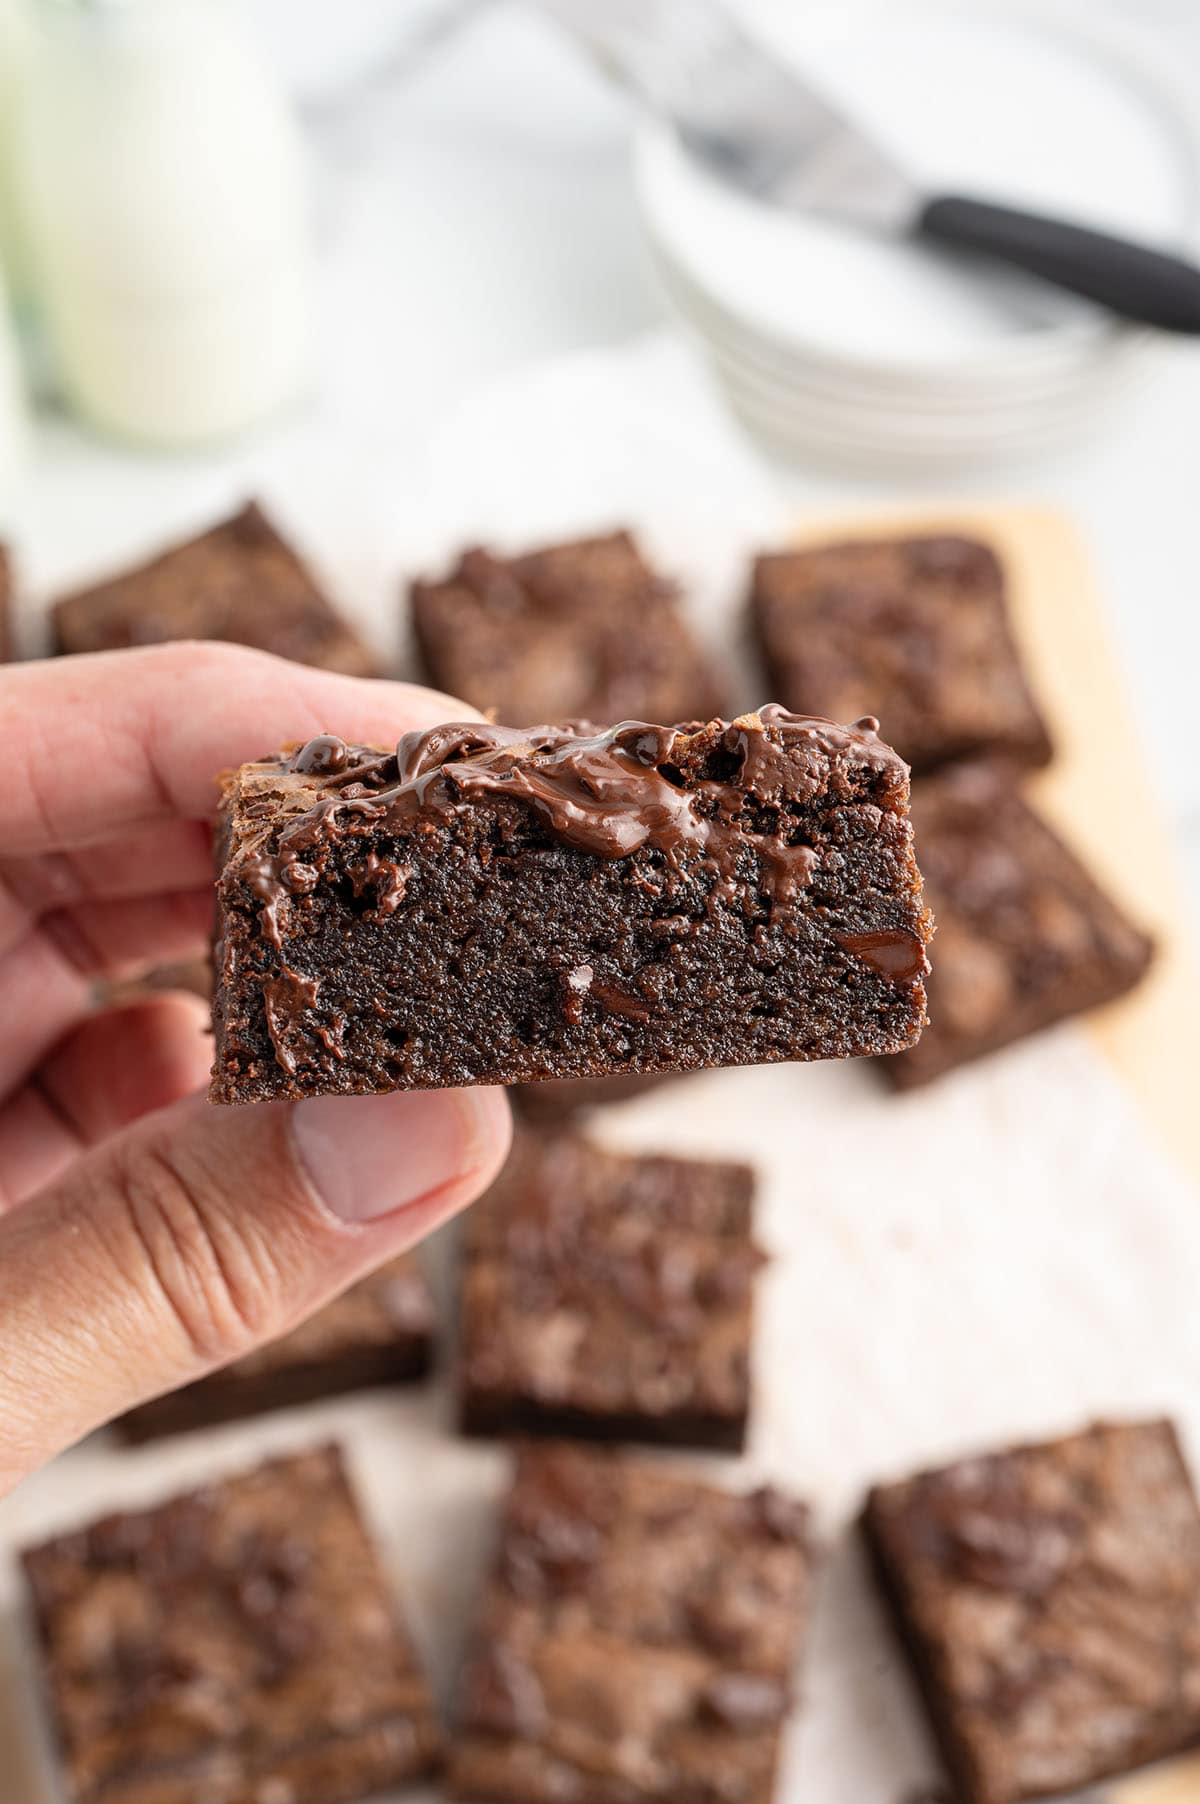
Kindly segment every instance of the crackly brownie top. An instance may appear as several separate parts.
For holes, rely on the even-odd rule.
[[[663,854],[669,871],[699,860],[715,880],[712,895],[733,893],[740,856],[751,845],[767,869],[761,883],[775,904],[793,901],[808,883],[817,859],[812,847],[793,834],[795,808],[811,802],[864,803],[883,813],[905,813],[908,768],[879,738],[871,718],[847,727],[770,706],[732,722],[681,729],[630,721],[598,733],[579,725],[516,730],[480,723],[452,723],[403,736],[392,754],[352,745],[324,735],[294,753],[244,767],[234,776],[229,866],[259,900],[263,934],[278,946],[290,901],[310,894],[317,879],[311,856],[340,841],[411,833],[473,806],[505,800],[533,813],[554,839],[600,859],[618,859],[647,847]],[[846,948],[888,977],[905,982],[925,970],[924,942],[908,928],[852,937]],[[362,888],[375,891],[375,918],[384,919],[403,901],[408,867],[369,860],[362,868]]]
[[[1167,1422],[1099,1426],[1062,1440],[968,1461],[874,1491],[868,1519],[907,1617],[931,1663],[931,1683],[943,1719],[962,1744],[977,1799],[998,1804],[1072,1790],[1200,1736],[1200,1514],[1173,1430]]]
[[[249,645],[298,662],[353,674],[373,674],[377,665],[369,649],[329,602],[308,570],[256,504],[251,503],[234,516],[140,567],[58,601],[53,611],[59,648],[67,653],[106,650],[184,639],[223,640]]]
[[[524,1764],[531,1796],[570,1799],[597,1795],[668,1800],[680,1796],[758,1804],[772,1768],[776,1738],[790,1700],[792,1670],[806,1614],[810,1562],[805,1508],[772,1488],[737,1496],[650,1464],[561,1447],[523,1450],[501,1527],[499,1552],[463,1685],[460,1752],[455,1774],[466,1790],[485,1779],[490,1762]]]
[[[353,1349],[391,1346],[400,1335],[427,1335],[434,1326],[433,1300],[417,1256],[408,1253],[392,1261],[333,1300],[285,1336],[253,1351],[227,1369],[230,1379],[266,1376],[301,1363],[321,1361]]]
[[[555,545],[507,559],[479,547],[466,551],[444,581],[415,583],[412,592],[415,622],[431,679],[439,686],[504,719],[530,719],[581,715],[605,724],[633,715],[676,721],[710,713],[721,706],[713,678],[682,617],[677,589],[648,566],[629,532],[620,532]]]
[[[913,790],[913,818],[928,897],[938,923],[936,974],[931,982],[931,1024],[923,1046],[904,1058],[932,1058],[937,1048],[994,1036],[1020,1010],[1094,975],[1097,994],[1108,989],[1112,972],[1138,971],[1150,956],[1147,938],[1127,920],[1048,825],[1023,801],[1004,768],[979,764],[962,767],[919,782]]]
[[[575,1134],[522,1131],[502,1176],[472,1213],[468,1228],[463,1360],[467,1387],[599,1412],[630,1411],[648,1416],[682,1409],[735,1415],[746,1408],[752,1288],[762,1259],[751,1238],[752,1170],[745,1165],[612,1153]]]
[[[957,535],[929,535],[905,539],[854,541],[767,555],[755,564],[753,604],[774,680],[790,704],[848,718],[869,708],[880,716],[889,739],[919,768],[993,746],[1039,762],[1049,754],[1046,731],[1034,705],[1008,625],[1002,568],[989,545]]]
[[[430,1709],[426,1689],[389,1602],[381,1573],[334,1447],[276,1461],[141,1513],[114,1515],[27,1552],[25,1565],[46,1654],[51,1693],[71,1781],[81,1796],[103,1793],[108,1781],[202,1757],[217,1744],[250,1767],[273,1752]]]

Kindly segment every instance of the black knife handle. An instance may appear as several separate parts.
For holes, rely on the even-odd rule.
[[[958,196],[930,199],[917,219],[918,234],[946,246],[992,255],[1105,307],[1123,318],[1178,333],[1200,334],[1200,267],[1184,259],[1121,238],[1034,213]]]

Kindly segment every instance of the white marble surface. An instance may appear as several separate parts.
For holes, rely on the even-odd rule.
[[[315,0],[246,0],[253,20],[301,105],[312,136],[322,264],[322,330],[316,389],[307,406],[255,441],[207,458],[150,461],[98,445],[64,421],[42,426],[21,520],[32,589],[136,551],[258,483],[281,489],[329,461],[335,478],[312,483],[311,534],[345,539],[345,523],[391,484],[398,525],[422,482],[424,453],[440,422],[485,384],[555,352],[620,341],[666,320],[641,237],[628,171],[628,120],[623,105],[517,0],[363,0],[334,10]],[[953,492],[1050,500],[1075,512],[1092,542],[1153,762],[1200,895],[1200,772],[1193,749],[1194,676],[1200,644],[1195,494],[1196,422],[1200,417],[1200,349],[1186,343],[1157,347],[1118,414],[1072,456],[990,475],[962,474]],[[913,489],[901,479],[856,481],[810,469],[778,473],[795,501],[891,500]],[[1195,63],[1200,99],[1200,31],[1194,11],[1177,0],[1158,0],[1142,12]],[[448,9],[468,22],[421,62],[403,55],[408,34]],[[392,579],[351,552],[342,558],[348,581],[382,586]],[[534,457],[527,480],[541,480]]]

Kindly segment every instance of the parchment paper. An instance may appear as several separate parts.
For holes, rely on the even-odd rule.
[[[1180,1170],[1187,1137],[1167,1145],[1132,1092],[1119,1014],[1099,1029],[1064,1028],[912,1097],[894,1098],[866,1065],[790,1067],[706,1074],[597,1118],[596,1132],[614,1144],[749,1157],[761,1170],[760,1234],[770,1252],[756,1341],[757,1410],[748,1459],[694,1463],[735,1483],[766,1474],[812,1500],[826,1550],[805,1665],[805,1701],[791,1732],[780,1795],[785,1804],[893,1804],[937,1772],[901,1661],[869,1592],[851,1524],[867,1483],[977,1448],[1072,1428],[1095,1416],[1171,1412],[1200,1460],[1200,1209]],[[308,533],[332,578],[351,594],[356,572],[427,567],[470,536],[516,545],[538,535],[629,521],[687,582],[706,633],[732,632],[748,550],[791,529],[782,497],[717,414],[688,356],[672,345],[655,345],[582,358],[512,379],[448,425],[420,476],[384,459],[364,464],[352,514],[339,531],[329,498],[347,490],[315,459],[288,472],[266,499]],[[31,1480],[0,1508],[0,1789],[4,1804],[46,1804],[55,1794],[33,1694],[32,1665],[12,1550],[113,1507],[149,1502],[273,1452],[335,1436],[346,1444],[361,1492],[442,1693],[448,1699],[507,1464],[500,1450],[454,1439],[446,1379],[426,1388],[341,1400],[128,1452],[101,1435]],[[359,612],[384,636],[395,608],[391,578],[362,585]],[[451,1246],[443,1234],[430,1252],[441,1288],[449,1287]],[[1200,1796],[1194,1779],[1154,1792],[1154,1804]],[[737,701],[762,700],[742,675]]]

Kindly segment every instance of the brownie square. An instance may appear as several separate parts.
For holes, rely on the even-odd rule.
[[[793,1668],[807,1616],[811,1560],[804,1507],[770,1488],[739,1497],[667,1469],[560,1446],[522,1452],[501,1527],[499,1549],[463,1678],[460,1728],[449,1770],[453,1795],[487,1804],[766,1804],[773,1790],[782,1729],[791,1701]]]
[[[636,1099],[645,1093],[677,1079],[675,1073],[617,1075],[592,1079],[549,1080],[516,1086],[511,1090],[511,1099],[523,1117],[534,1124],[551,1126],[565,1123],[594,1109]]]
[[[469,1434],[548,1434],[693,1445],[737,1451],[743,1446],[749,1410],[754,1278],[763,1259],[752,1239],[753,1172],[747,1165],[613,1153],[569,1132],[539,1135],[527,1129],[518,1134],[507,1168],[468,1218],[461,1289],[460,1390],[462,1425]]]
[[[863,1522],[880,1584],[910,1654],[961,1804],[1012,1804],[1087,1787],[1200,1741],[1200,1513],[1173,1427],[1159,1422],[1098,1426],[1064,1439],[970,1460],[871,1492]]]
[[[917,773],[969,755],[1000,754],[1030,765],[1044,763],[1052,752],[1047,730],[1032,697],[1010,629],[1002,567],[986,544],[956,536],[924,536],[894,540],[853,541],[760,557],[755,564],[751,602],[752,623],[773,693],[790,708],[846,720],[869,713],[879,717],[884,734]]]
[[[908,1089],[1071,1016],[1116,998],[1139,982],[1152,960],[1152,943],[1111,901],[1054,831],[1019,794],[1004,768],[976,764],[949,770],[913,786],[912,814],[929,903],[937,926],[934,973],[928,983],[930,1021],[918,1045],[880,1066],[897,1087]]]
[[[66,1781],[76,1804],[326,1804],[343,1804],[434,1771],[441,1746],[430,1695],[334,1447],[273,1461],[145,1512],[111,1516],[24,1555]]]
[[[354,675],[379,675],[378,661],[363,639],[335,609],[305,565],[254,502],[230,518],[135,569],[59,600],[50,613],[55,651],[62,653],[85,653],[187,639],[230,641],[267,651],[296,662]]]
[[[432,1363],[434,1319],[433,1300],[418,1257],[409,1253],[393,1261],[340,1296],[281,1339],[178,1391],[154,1399],[126,1414],[116,1425],[125,1440],[139,1442],[368,1387],[413,1381],[427,1376]]]
[[[296,753],[245,766],[226,782],[219,837],[215,1101],[240,1102],[283,1096],[612,1075],[895,1051],[913,1042],[923,1024],[926,918],[907,816],[907,770],[865,723],[845,729],[768,710],[691,731],[630,724],[592,735],[567,727],[519,731],[470,722],[407,735],[391,754],[320,738]]]
[[[628,531],[566,543],[505,560],[483,549],[467,550],[444,581],[413,583],[411,594],[413,628],[425,673],[431,684],[508,723],[585,720],[602,726],[629,719],[675,723],[710,718],[723,706],[717,683],[687,624],[675,588],[650,568]]]

